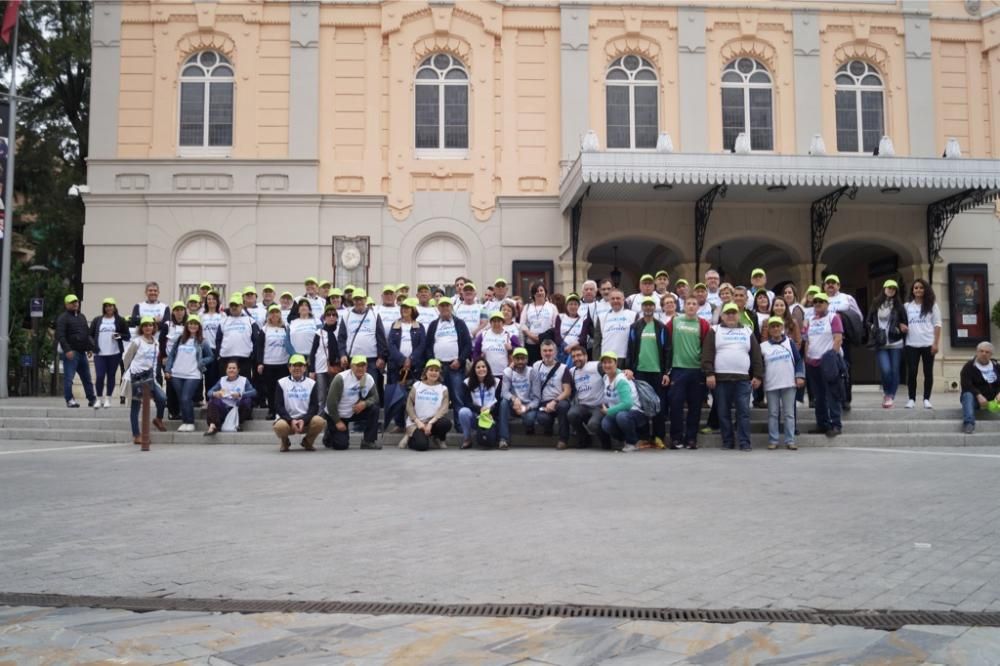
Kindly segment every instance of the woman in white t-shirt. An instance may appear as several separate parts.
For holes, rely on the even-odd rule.
[[[559,314],[558,310],[555,305],[548,301],[546,288],[543,283],[537,282],[531,285],[530,291],[532,300],[522,308],[520,320],[520,328],[522,335],[523,346],[527,349],[529,356],[529,365],[541,360],[540,347],[542,341],[548,339],[555,339],[555,327]]]
[[[152,316],[143,316],[140,320],[136,335],[131,341],[123,360],[132,389],[132,398],[130,410],[130,422],[134,444],[140,444],[139,415],[141,407],[143,386],[149,385],[151,396],[155,403],[156,415],[151,424],[161,432],[166,430],[163,418],[166,405],[166,397],[160,387],[153,381],[160,351],[160,345],[155,336],[158,325]]]
[[[411,449],[422,451],[428,450],[433,439],[438,448],[447,448],[445,437],[452,427],[452,423],[447,417],[450,406],[447,387],[441,381],[441,362],[436,359],[430,359],[425,363],[422,378],[413,385],[407,398],[406,411],[407,415],[405,440]]]
[[[165,367],[164,377],[170,381],[174,391],[178,397],[182,423],[177,432],[191,432],[195,431],[194,420],[194,401],[196,394],[200,393],[205,369],[213,360],[212,350],[204,338],[201,321],[197,315],[189,314],[183,331],[169,353]]]
[[[915,406],[918,364],[923,362],[923,404],[926,409],[932,409],[930,398],[933,385],[933,362],[939,348],[942,326],[941,313],[933,290],[928,282],[922,279],[916,279],[911,287],[909,300],[906,305],[908,328],[904,351],[907,370],[908,401],[905,408],[911,409]]]
[[[116,373],[122,362],[123,342],[131,340],[128,323],[118,312],[115,299],[105,298],[102,305],[103,310],[102,315],[94,318],[91,323],[90,334],[95,343],[94,361],[96,373],[96,397],[95,408],[110,408],[110,399],[116,383]],[[107,395],[102,399],[106,385]]]

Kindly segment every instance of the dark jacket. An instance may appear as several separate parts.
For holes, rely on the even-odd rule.
[[[91,338],[88,322],[84,315],[80,311],[73,312],[65,311],[56,318],[56,339],[64,353],[68,351],[79,352],[89,352],[94,350],[94,342]]]
[[[312,373],[317,372],[329,372],[328,365],[339,365],[341,357],[337,333],[339,325],[331,326],[324,324],[320,331],[324,332],[326,336],[322,336],[318,334],[314,337],[308,360],[308,372]],[[323,337],[326,337],[327,367],[317,370],[315,362],[320,341]]]
[[[118,353],[124,353],[124,342],[131,340],[128,321],[115,312],[115,331],[120,337],[117,341],[118,349]],[[97,350],[97,343],[99,336],[99,331],[103,318],[103,314],[91,320],[89,332],[91,338],[94,343],[94,349],[95,353],[101,350]]]
[[[424,326],[418,322],[414,321],[409,333],[412,347],[411,356],[411,378],[419,378],[424,359],[426,340],[426,332]],[[388,368],[391,375],[403,367],[406,358],[400,351],[402,336],[401,320],[397,320],[392,326],[388,334],[388,341],[389,355]]]
[[[908,319],[904,304],[898,299],[894,299],[894,305],[890,311],[887,327],[885,331],[885,339],[887,343],[893,343],[902,340],[905,336],[900,329],[900,325],[908,325]],[[881,336],[876,332],[880,330],[878,315],[879,306],[873,304],[866,318],[866,328],[868,332],[868,339],[875,349],[883,348],[878,342]]]
[[[993,384],[988,384],[983,377],[981,372],[975,366],[975,361],[973,358],[963,366],[960,375],[961,391],[971,393],[975,396],[982,395],[988,400],[996,399],[1000,391],[1000,361],[991,358],[991,363],[997,376],[997,380]]]
[[[455,326],[458,339],[458,360],[463,363],[471,358],[472,350],[472,342],[470,333],[467,326],[464,321],[456,317],[452,316],[452,320]],[[428,327],[424,346],[423,361],[433,358],[434,352],[435,337],[440,319],[436,319]]]
[[[672,365],[672,346],[671,337],[667,333],[666,326],[658,320],[654,318],[652,322],[655,328],[655,340],[660,361],[661,374],[666,374],[670,372]],[[628,336],[627,356],[628,362],[627,367],[636,371],[638,363],[643,331],[647,324],[644,319],[640,317],[630,328]]]
[[[129,323],[130,327],[138,327],[141,318],[139,309],[139,305],[138,303],[134,305],[131,316],[129,319]],[[170,307],[164,304],[164,309],[160,319],[160,323],[168,321],[170,316]]]
[[[717,374],[715,370],[716,350],[716,329],[710,329],[703,340],[702,355],[702,369],[706,376],[715,376],[717,381],[723,382],[728,381],[748,381],[752,378],[763,380],[764,372],[763,359],[757,335],[751,335],[749,339],[750,343],[749,357],[750,361],[749,375],[744,375],[725,373]]]
[[[591,332],[592,326],[592,320],[585,313],[580,316],[580,321],[571,332],[578,334],[578,344],[586,349]],[[554,329],[555,340],[559,351],[562,352],[564,343],[561,330],[562,326],[562,318],[566,315],[559,315],[556,319]]]
[[[280,419],[290,423],[293,419],[287,410],[284,403],[284,394],[280,383],[276,383],[274,395],[274,410]],[[319,407],[317,391],[317,386],[315,383],[311,391],[307,413],[301,418],[307,426],[313,417],[319,415]]]

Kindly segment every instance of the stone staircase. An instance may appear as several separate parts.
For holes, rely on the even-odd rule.
[[[868,386],[855,389],[854,410],[844,414],[844,434],[834,439],[805,433],[814,425],[812,409],[799,410],[801,435],[797,439],[799,447],[925,447],[1000,446],[1000,416],[978,412],[976,434],[970,435],[961,434],[961,414],[956,393],[942,393],[934,396],[935,410],[904,409],[901,402],[891,410],[881,409],[878,392]],[[86,443],[132,443],[126,407],[120,406],[116,397],[111,408],[96,410],[85,406],[69,410],[59,398],[16,398],[0,402],[0,440],[11,440]],[[152,445],[175,444],[198,444],[203,445],[244,444],[277,445],[264,410],[255,410],[254,419],[243,424],[244,430],[239,433],[220,433],[210,438],[204,437],[205,420],[204,409],[196,412],[196,433],[176,433],[179,422],[167,421],[168,432],[152,432]],[[767,443],[767,410],[755,409],[751,412],[752,440],[754,448],[765,448]],[[512,423],[512,446],[552,447],[556,443],[554,438],[524,435],[520,423]],[[707,449],[721,446],[720,435],[699,435],[699,443]],[[389,433],[382,439],[384,446],[396,446],[401,436]],[[458,446],[462,439],[454,430],[448,437],[449,446]],[[360,441],[361,434],[352,434],[352,447]]]

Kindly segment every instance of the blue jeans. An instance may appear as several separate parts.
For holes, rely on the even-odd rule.
[[[612,440],[621,441],[629,445],[635,445],[639,440],[638,431],[646,428],[648,424],[648,419],[641,411],[630,409],[611,415],[605,415],[602,420],[599,436],[606,449],[610,447]]]
[[[475,442],[478,436],[478,421],[479,413],[468,407],[462,407],[459,412],[459,420],[464,439]],[[496,412],[502,411],[496,408],[491,410],[497,425],[498,437],[509,442],[509,420],[502,418],[497,418]]]
[[[751,384],[749,380],[741,381],[719,381],[716,386],[716,396],[719,406],[718,411],[721,434],[724,448],[734,448],[734,442],[737,438],[740,449],[751,449],[750,430],[750,412]],[[734,439],[734,427],[732,417],[732,410],[735,406],[736,422]]]
[[[696,443],[702,405],[705,394],[705,377],[701,369],[691,368],[673,368],[670,373],[671,382],[670,391],[670,438],[672,442],[679,442],[683,444]],[[686,404],[687,410],[687,415],[684,419],[684,408]]]
[[[85,352],[74,351],[72,359],[67,358],[65,351],[62,355],[64,378],[64,397],[67,402],[73,399],[73,380],[78,373],[88,401],[93,401],[96,399],[88,360]]]
[[[599,434],[601,429],[601,423],[603,416],[599,406],[590,407],[579,404],[575,404],[568,409],[567,416],[567,420],[576,432],[578,436],[578,445],[581,447],[587,447],[591,446],[591,438],[592,434]]]
[[[459,369],[455,370],[450,367],[450,364],[442,362],[442,376],[441,381],[448,389],[450,401],[456,423],[460,421],[459,413],[461,408],[465,406],[463,401],[465,372],[464,371],[465,366],[463,362]]]
[[[963,425],[975,425],[975,412],[979,410],[980,406],[974,394],[970,392],[963,392],[960,399],[963,413]]]
[[[542,428],[544,433],[548,435],[552,434],[555,419],[558,418],[559,423],[558,430],[558,440],[564,442],[568,442],[570,429],[569,428],[568,412],[570,407],[569,401],[565,400],[561,400],[557,402],[556,412],[552,413],[547,412],[540,408],[536,413],[536,422]]]
[[[139,418],[142,402],[142,389],[138,386],[133,386],[133,393],[130,410],[130,421],[133,437],[138,437],[140,433],[139,428]],[[162,389],[157,384],[150,382],[151,397],[155,404],[156,410],[156,418],[162,419],[166,406],[166,397]]]
[[[768,414],[768,424],[769,444],[778,444],[780,439],[779,424],[783,416],[785,439],[786,445],[795,443],[796,411],[795,405],[797,388],[793,387],[788,388],[766,391]]]
[[[890,349],[881,349],[877,350],[876,354],[881,381],[882,390],[884,395],[894,398],[898,389],[900,382],[900,369],[902,354],[902,348],[892,348]]]
[[[178,397],[181,416],[183,424],[194,424],[194,409],[193,405],[194,397],[201,387],[201,379],[185,379],[172,377],[170,381],[174,391]]]
[[[95,355],[94,359],[96,374],[96,392],[98,397],[104,395],[105,384],[106,386],[106,394],[109,398],[113,393],[116,382],[116,377],[117,371],[121,363],[122,354],[113,354],[111,355]]]
[[[842,429],[841,414],[841,402],[833,398],[833,387],[827,383],[824,377],[822,367],[806,364],[806,376],[808,385],[811,391],[817,427],[824,432],[832,428]]]
[[[501,400],[499,418],[500,432],[509,434],[505,438],[502,433],[499,437],[509,442],[509,435],[510,430],[509,426],[510,420],[513,415],[512,400]],[[538,414],[538,409],[532,409],[527,411],[520,417],[526,431],[533,432]]]

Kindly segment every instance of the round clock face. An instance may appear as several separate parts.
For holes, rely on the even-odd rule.
[[[348,270],[353,270],[359,266],[361,262],[361,254],[355,246],[348,246],[343,250],[340,258],[341,260],[341,264]]]

